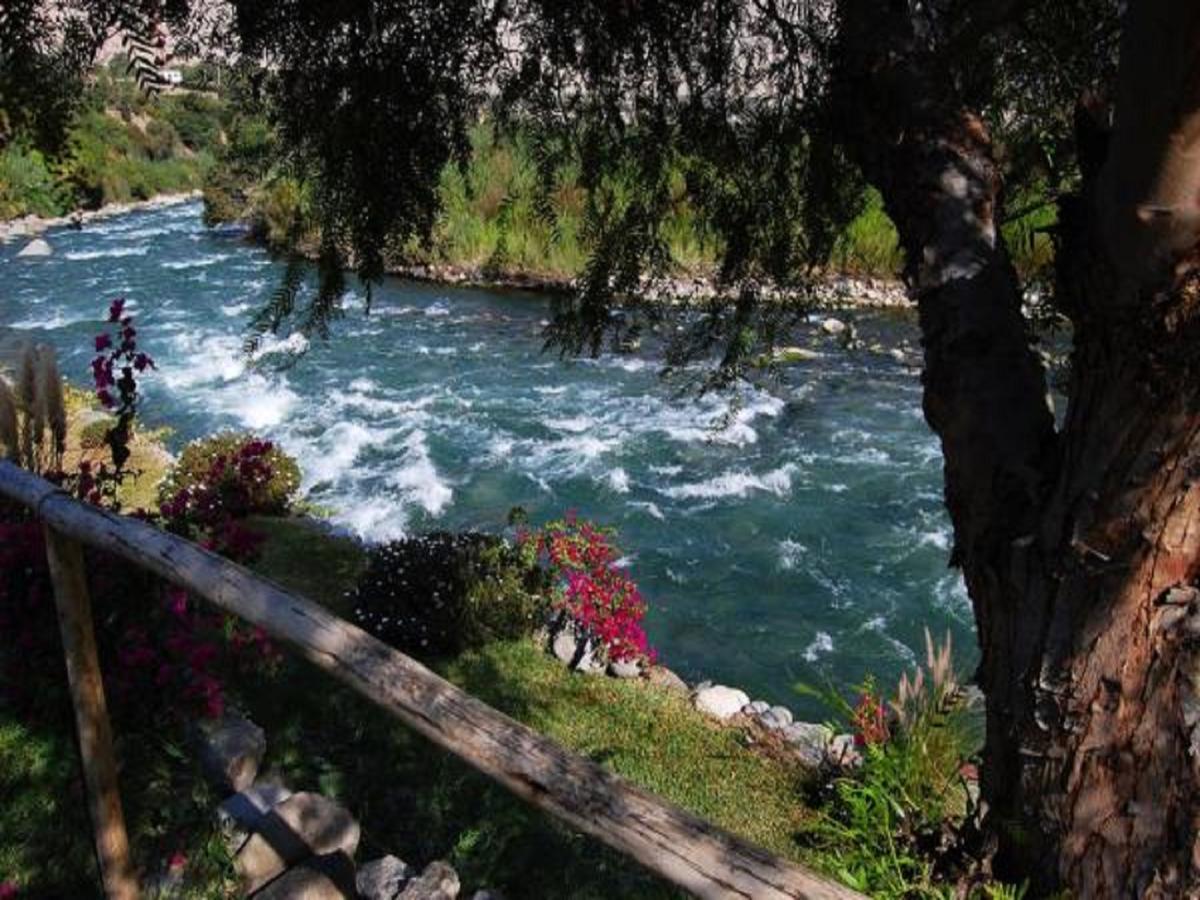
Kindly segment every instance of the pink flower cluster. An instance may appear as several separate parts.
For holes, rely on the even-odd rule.
[[[275,471],[269,457],[275,446],[269,441],[250,437],[228,454],[219,453],[214,456],[199,483],[182,488],[160,508],[160,512],[170,525],[185,526],[189,532],[204,531],[211,537],[219,537],[240,519],[267,505],[265,495]],[[235,558],[252,555],[252,547],[241,545],[228,554],[214,546],[210,548]],[[231,542],[245,542],[248,538],[244,535],[228,535]]]
[[[563,521],[550,523],[538,534],[521,536],[520,541],[536,541],[538,554],[554,578],[558,595],[555,607],[570,617],[577,628],[596,639],[606,650],[610,660],[655,659],[655,652],[649,645],[642,623],[646,610],[646,603],[633,581],[616,565],[620,555],[612,543],[610,533],[569,513]]]
[[[218,670],[253,661],[274,661],[278,653],[260,628],[233,627],[223,614],[194,608],[185,590],[173,586],[165,592],[166,627],[151,635],[141,623],[125,629],[117,654],[118,670],[117,689],[129,693],[141,685],[153,684],[156,689],[174,692],[187,706],[211,718],[219,717],[225,709],[225,688]]]
[[[892,737],[887,718],[887,711],[882,699],[874,694],[873,688],[867,687],[861,694],[858,702],[851,713],[851,724],[853,728],[855,745],[862,746],[885,743]]]

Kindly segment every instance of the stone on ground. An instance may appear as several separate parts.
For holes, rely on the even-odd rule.
[[[844,333],[847,327],[845,323],[837,318],[830,317],[823,320],[821,324],[821,329],[827,334],[835,336]]]
[[[393,855],[390,855],[365,863],[359,867],[357,875],[357,890],[362,900],[396,900],[401,894],[405,886],[415,875],[415,871],[403,861]]]
[[[255,833],[247,840],[235,858],[235,868],[245,885],[248,893],[258,889],[289,867],[311,855],[325,855],[340,852],[352,858],[357,848],[360,836],[360,826],[344,808],[319,794],[302,791],[275,805],[260,821]]]
[[[742,711],[745,715],[756,717],[766,713],[770,708],[770,704],[765,701],[757,700],[746,705]]]
[[[265,734],[261,728],[251,721],[234,713],[227,713],[220,718],[213,720],[202,720],[198,725],[200,760],[207,775],[221,788],[230,793],[242,792],[253,783],[266,750]]]
[[[292,796],[292,792],[282,785],[263,782],[258,782],[243,791],[229,797],[219,805],[217,812],[218,821],[226,839],[226,844],[231,854],[235,855],[259,826],[272,807]]]
[[[410,881],[399,896],[401,900],[456,900],[461,887],[457,873],[453,868],[443,861],[437,861],[430,864],[420,876]]]
[[[669,668],[659,665],[654,665],[647,670],[646,675],[650,684],[685,694],[689,691],[688,685],[682,678]]]
[[[358,896],[353,862],[346,854],[340,852],[307,858],[300,862],[253,895],[256,900],[355,900]]]
[[[834,765],[844,768],[856,768],[862,764],[863,758],[856,745],[854,734],[839,734],[831,740],[828,750],[828,757]]]
[[[640,663],[634,659],[628,660],[618,660],[610,662],[608,666],[608,674],[614,677],[624,679],[638,678],[641,674],[642,669]]]
[[[793,717],[791,711],[785,707],[779,706],[774,706],[759,715],[759,721],[765,727],[771,730],[779,730],[784,728],[793,723]]]
[[[697,709],[720,720],[726,720],[739,713],[750,701],[748,696],[741,690],[721,685],[716,685],[699,690],[694,697],[694,704]]]
[[[819,768],[824,764],[832,735],[826,726],[808,722],[795,722],[780,730],[783,736],[803,765],[814,769]]]

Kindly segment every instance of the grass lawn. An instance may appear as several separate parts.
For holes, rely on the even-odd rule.
[[[318,790],[342,801],[363,826],[360,861],[391,852],[416,865],[446,857],[460,870],[466,896],[481,886],[499,887],[510,898],[676,897],[680,894],[596,842],[562,828],[302,660],[286,657],[277,672],[251,675],[233,691],[250,716],[268,732],[266,770],[296,789]],[[694,711],[684,697],[642,683],[571,674],[530,641],[498,642],[433,665],[444,676],[492,705],[660,795],[778,853],[795,858],[801,853],[794,837],[802,815],[800,770],[750,750],[738,730],[721,728]],[[0,705],[0,882],[12,880],[26,896],[94,896],[95,870],[65,691],[59,687],[33,721]],[[136,730],[121,723],[131,712],[113,702],[126,815],[137,859],[151,875],[175,849],[183,850],[199,879],[187,896],[225,896],[220,873],[228,870],[210,822],[216,799],[200,780],[180,726]],[[364,547],[305,519],[253,519],[249,525],[268,536],[257,570],[345,616],[345,595],[366,562]]]

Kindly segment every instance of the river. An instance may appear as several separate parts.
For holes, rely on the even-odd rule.
[[[111,299],[124,295],[137,318],[142,347],[156,358],[159,370],[144,380],[144,421],[173,428],[172,448],[219,428],[251,429],[280,442],[302,465],[306,498],[328,512],[335,526],[376,541],[430,528],[502,529],[509,507],[522,505],[536,523],[572,510],[618,529],[626,563],[651,604],[646,627],[664,662],[689,678],[714,678],[819,719],[822,706],[794,691],[796,683],[851,685],[872,671],[887,685],[923,654],[923,628],[953,633],[963,667],[974,661],[971,615],[961,578],[947,567],[950,533],[942,503],[940,448],[921,417],[919,377],[891,355],[841,351],[829,341],[821,358],[789,369],[780,384],[744,388],[732,417],[727,397],[698,397],[660,379],[654,354],[566,360],[542,351],[541,329],[550,305],[538,296],[390,281],[377,291],[369,317],[354,298],[329,342],[315,342],[288,368],[276,364],[305,343],[298,334],[267,342],[265,356],[249,361],[240,350],[248,318],[278,284],[282,265],[235,233],[206,231],[194,202],[105,220],[80,231],[49,232],[53,256],[17,259],[20,243],[0,246],[0,328],[56,347],[68,378],[86,384],[91,340]],[[859,313],[855,322],[861,333],[890,345],[916,342],[914,323],[901,313]]]

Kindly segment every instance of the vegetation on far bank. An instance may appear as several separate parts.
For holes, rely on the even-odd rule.
[[[97,70],[70,117],[61,146],[40,146],[29,134],[17,134],[0,148],[0,221],[27,215],[58,217],[77,209],[95,209],[107,204],[149,199],[157,195],[198,189],[211,169],[232,113],[226,100],[212,93],[185,91],[148,97],[133,80],[122,76],[120,64]]]
[[[488,276],[568,279],[580,276],[593,249],[586,213],[588,198],[577,158],[555,164],[547,182],[531,137],[517,126],[502,130],[486,119],[470,128],[468,157],[445,165],[437,186],[439,209],[428,241],[410,240],[391,250],[390,263],[406,265],[447,265]],[[207,221],[211,224],[245,220],[259,239],[280,253],[296,249],[315,256],[319,243],[310,187],[271,162],[277,157],[274,132],[264,116],[249,115],[239,119],[204,186]],[[861,211],[837,238],[828,262],[829,271],[861,277],[895,279],[903,262],[894,226],[884,210],[878,193],[867,189]],[[671,204],[660,230],[679,274],[712,274],[723,254],[722,237],[708,230],[686,196],[687,163],[679,160],[670,176]],[[1007,223],[1004,229],[1019,269],[1030,274],[1044,269],[1052,253],[1046,228],[1054,223],[1053,206],[1046,203]],[[608,186],[619,202],[629,187],[616,182]]]

